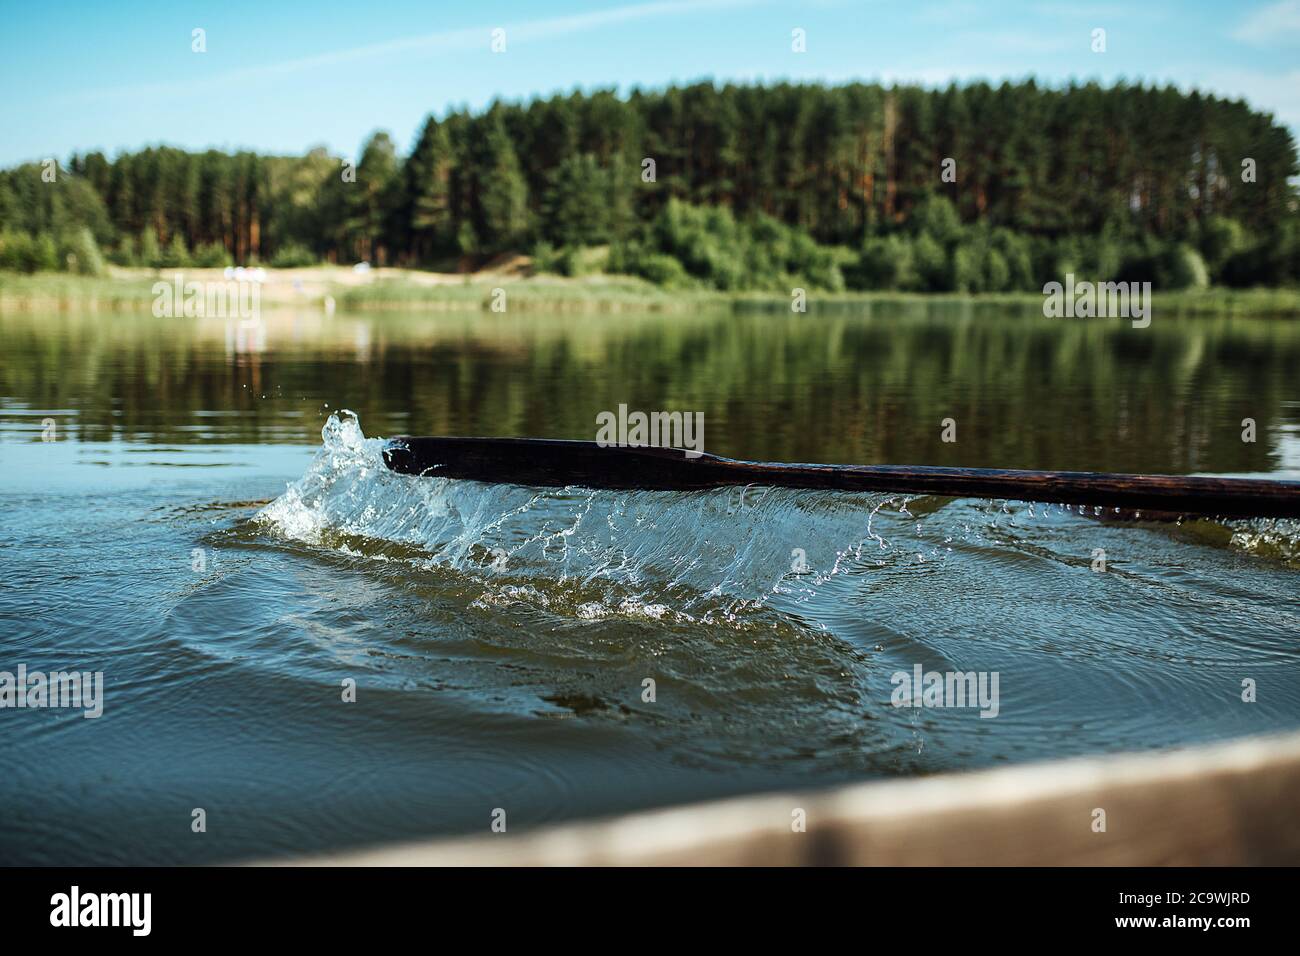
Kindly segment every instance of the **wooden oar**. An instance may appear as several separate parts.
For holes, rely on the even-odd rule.
[[[681,449],[605,447],[587,441],[402,436],[389,440],[383,455],[389,469],[404,474],[545,487],[582,486],[592,488],[652,490],[689,490],[748,485],[812,489],[1006,499],[1101,506],[1128,510],[1225,517],[1300,517],[1300,482],[1225,478],[885,465],[843,465],[749,462],[705,454],[689,458]]]

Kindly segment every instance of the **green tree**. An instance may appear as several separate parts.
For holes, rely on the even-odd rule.
[[[85,225],[74,231],[66,249],[66,256],[70,270],[79,274],[95,276],[102,275],[106,272],[104,260],[91,229]]]
[[[502,251],[517,248],[525,241],[530,229],[527,186],[516,153],[506,132],[500,111],[492,110],[482,119],[475,151],[474,176],[478,213],[475,232],[482,251]]]
[[[405,191],[404,200],[412,254],[418,261],[428,261],[438,254],[451,250],[455,246],[456,231],[452,205],[451,182],[454,160],[450,138],[446,128],[429,116],[411,155],[404,165]]]
[[[550,239],[562,245],[595,245],[609,241],[612,232],[610,196],[614,189],[610,172],[601,168],[593,154],[565,157],[550,176],[543,206],[547,232]]]

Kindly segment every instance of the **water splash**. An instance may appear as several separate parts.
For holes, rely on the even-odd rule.
[[[406,561],[418,567],[453,572],[484,587],[478,606],[532,604],[590,620],[616,616],[658,620],[751,623],[766,621],[773,607],[787,612],[811,601],[831,578],[879,567],[894,560],[915,561],[917,519],[900,496],[735,488],[699,492],[615,491],[574,488],[544,489],[394,474],[382,462],[385,440],[365,437],[354,413],[333,414],[322,430],[323,445],[303,477],[257,514],[257,522],[284,538],[354,556]],[[890,537],[911,528],[906,554],[897,554]]]
[[[382,464],[383,440],[365,437],[355,416],[342,411],[324,425],[322,446],[304,474],[238,534],[307,552],[342,571],[307,580],[322,600],[304,626],[303,674],[317,674],[322,654],[361,656],[377,680],[469,693],[476,705],[551,716],[558,705],[591,721],[637,725],[655,742],[708,765],[791,763],[812,768],[890,773],[1017,757],[1019,735],[1072,739],[1082,725],[1107,745],[1151,739],[1150,700],[1166,701],[1192,737],[1218,734],[1225,721],[1248,719],[1202,688],[1260,663],[1292,669],[1300,610],[1283,544],[1298,537],[1281,522],[1157,522],[1112,520],[1108,509],[996,501],[757,488],[688,492],[546,489],[394,474]],[[920,664],[928,670],[1000,672],[1004,696],[998,736],[966,711],[896,709],[891,704],[891,675]],[[1259,712],[1278,720],[1298,704],[1289,690],[1268,699]],[[277,617],[255,635],[282,654],[284,621]],[[642,682],[649,675],[664,692],[652,707],[640,701]],[[1104,574],[1092,563],[1098,547],[1108,556]]]
[[[1042,553],[1034,540],[1056,528],[1096,528],[1087,511],[1068,506],[966,501],[958,506],[946,499],[763,488],[736,488],[688,492],[545,489],[392,473],[382,462],[385,439],[365,437],[356,414],[343,410],[331,416],[322,429],[323,444],[303,477],[258,513],[256,522],[283,538],[354,557],[405,562],[418,568],[448,572],[484,588],[477,606],[533,605],[588,620],[610,617],[743,624],[766,620],[771,611],[803,619],[815,616],[816,599],[840,578],[879,572],[909,578],[916,568],[936,570],[955,547],[966,545]],[[1300,557],[1295,521],[1214,522],[1200,521],[1181,525],[1142,525],[1143,533],[1172,534],[1200,544],[1294,564]]]

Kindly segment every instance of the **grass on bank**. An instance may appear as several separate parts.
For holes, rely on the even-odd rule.
[[[262,293],[262,308],[324,308],[328,299],[340,310],[491,311],[503,289],[507,311],[561,311],[594,312],[644,311],[683,312],[708,307],[789,311],[791,296],[770,292],[730,292],[702,289],[667,290],[642,278],[602,274],[571,278],[549,275],[533,276],[476,274],[468,277],[386,268],[363,277],[343,267],[315,267],[296,270],[268,270]],[[177,271],[185,281],[223,281],[222,270],[173,270],[115,269],[107,276],[86,276],[64,273],[21,273],[0,271],[0,311],[139,311],[153,305],[155,282],[171,283]],[[1300,316],[1300,289],[1234,289],[1215,287],[1153,294],[1156,314],[1197,315]],[[1044,296],[1036,292],[967,293],[831,292],[808,290],[807,301],[810,312],[820,307],[850,307],[876,302],[971,302],[1027,309],[1040,308]]]
[[[81,309],[93,311],[137,310],[143,307],[147,308],[154,298],[153,287],[157,277],[141,275],[86,276],[68,273],[48,272],[29,274],[0,270],[0,311]]]
[[[732,297],[710,290],[669,291],[643,279],[624,276],[602,276],[571,279],[552,276],[487,278],[432,284],[415,281],[416,273],[384,276],[369,284],[335,289],[333,293],[339,307],[350,310],[403,308],[430,311],[496,310],[617,312],[622,311],[678,311],[707,306],[725,305]]]

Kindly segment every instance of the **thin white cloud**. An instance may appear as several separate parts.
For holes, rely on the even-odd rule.
[[[1252,12],[1232,33],[1235,38],[1244,42],[1259,45],[1280,45],[1300,42],[1300,0],[1282,0]]]
[[[513,23],[504,21],[475,28],[442,31],[245,68],[182,83],[171,82],[142,84],[89,91],[74,98],[95,99],[195,92],[249,80],[267,79],[288,74],[393,56],[408,52],[488,51],[492,30],[503,27],[508,51],[513,44],[526,44],[629,22],[677,14],[686,15],[703,11],[754,5],[762,0],[661,0],[580,14]]]

